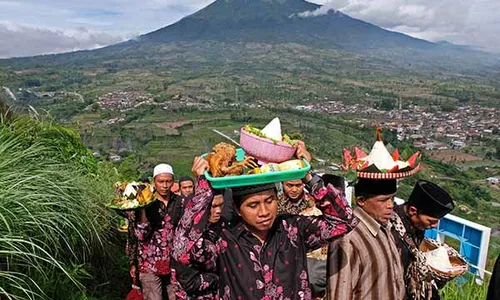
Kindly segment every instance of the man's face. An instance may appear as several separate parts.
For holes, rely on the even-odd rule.
[[[187,180],[179,183],[180,188],[180,192],[182,196],[187,197],[192,196],[194,193],[194,186],[192,181],[188,180]]]
[[[304,185],[301,179],[297,180],[295,180],[287,181],[283,182],[284,195],[291,199],[291,200],[296,201],[300,199],[304,191]]]
[[[170,192],[170,190],[174,183],[174,179],[172,174],[162,173],[164,174],[158,174],[158,175],[154,177],[154,185],[159,195],[163,196],[167,196]]]
[[[265,233],[272,227],[277,215],[278,199],[275,190],[268,190],[246,196],[243,199],[239,211],[240,215],[250,231],[254,233],[258,232],[261,233]]]
[[[224,200],[223,195],[218,194],[220,195],[215,195],[213,199],[211,208],[211,212],[209,220],[210,223],[217,223],[220,219],[224,202]]]
[[[414,227],[420,230],[425,230],[437,227],[439,220],[440,219],[436,218],[423,214],[419,213],[416,207],[412,206],[408,206],[408,213],[411,222]]]
[[[393,211],[394,205],[394,199],[395,193],[388,195],[379,195],[375,196],[365,199],[359,199],[358,197],[357,203],[364,211],[380,224],[386,224],[389,220]]]

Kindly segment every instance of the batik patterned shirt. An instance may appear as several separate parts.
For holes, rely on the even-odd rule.
[[[212,190],[207,180],[202,176],[197,179],[196,196],[186,207],[175,236],[173,257],[181,263],[203,262],[207,268],[219,266],[219,299],[241,299],[280,300],[312,299],[307,272],[306,253],[324,246],[330,241],[345,234],[351,230],[355,223],[349,206],[342,191],[336,190],[331,184],[326,188],[317,183],[311,192],[325,215],[313,216],[282,215],[277,217],[263,244],[240,222],[231,229],[223,229],[218,240],[210,245],[202,236],[207,224],[212,198]],[[326,198],[331,202],[325,203]]]
[[[206,270],[203,265],[198,263],[198,262],[187,265],[180,263],[175,260],[172,260],[172,269],[171,279],[175,295],[177,300],[210,300],[219,299],[217,290],[219,281],[218,270],[212,268],[214,266],[208,266],[213,269]],[[217,240],[220,235],[221,229],[225,227],[225,223],[222,219],[216,224],[210,224],[209,230],[204,233],[203,240],[206,244],[207,240],[212,244]],[[203,245],[200,247],[208,247]]]
[[[407,215],[404,209],[404,205],[399,205],[394,208],[394,213],[399,216],[405,228],[406,234],[412,242],[414,247],[419,248],[425,237],[425,233],[423,230],[419,230],[412,225],[411,221]],[[399,232],[393,229],[392,232],[398,249],[401,254],[404,271],[406,275],[409,265],[413,258],[412,254],[404,244]]]
[[[153,273],[159,275],[165,275],[170,274],[170,264],[172,244],[175,230],[174,226],[180,218],[182,211],[181,198],[180,200],[173,193],[167,205],[160,201],[158,201],[146,209],[157,210],[160,221],[154,226],[149,220],[143,223],[135,222],[134,228],[134,232],[137,239],[137,259],[140,273]]]

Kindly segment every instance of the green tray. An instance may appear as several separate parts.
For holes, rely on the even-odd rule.
[[[301,179],[305,177],[307,173],[311,168],[311,166],[304,158],[305,167],[297,170],[292,170],[257,174],[233,176],[221,177],[213,177],[205,170],[205,177],[210,181],[212,188],[218,189],[236,187],[255,185],[262,184],[279,182],[283,181]],[[238,148],[236,152],[236,157],[238,161],[244,160],[245,155],[244,149]],[[203,154],[202,157],[206,157],[207,154]]]

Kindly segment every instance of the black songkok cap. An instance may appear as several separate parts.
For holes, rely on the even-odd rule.
[[[325,186],[329,185],[327,184],[333,184],[331,185],[337,189],[344,190],[345,190],[345,181],[344,177],[339,176],[331,174],[325,174],[321,176],[323,180]]]
[[[191,181],[194,185],[194,181],[191,177],[187,176],[182,176],[181,178],[180,176],[178,183],[179,181],[179,185],[182,182],[187,181]]]
[[[416,207],[420,214],[428,215],[428,216],[440,219],[453,210],[455,206],[452,198],[446,191],[437,185],[431,182],[423,180],[418,180],[409,198],[408,203],[410,205]]]
[[[397,192],[397,179],[373,179],[359,178],[358,182],[354,186],[356,196],[368,196],[385,195],[389,195]]]
[[[220,195],[224,195],[224,189],[213,189],[213,195],[215,196]]]
[[[236,187],[232,188],[232,192],[233,200],[236,206],[239,207],[241,204],[242,198],[249,195],[258,193],[263,191],[272,190],[272,189],[276,190],[276,184],[274,183],[267,183],[269,184],[254,185],[250,186]]]

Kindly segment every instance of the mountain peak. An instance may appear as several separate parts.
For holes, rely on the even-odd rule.
[[[425,48],[432,47],[432,43],[414,38],[398,33],[388,31],[376,26],[350,17],[341,13],[329,13],[311,17],[293,17],[305,12],[313,12],[322,6],[304,0],[217,0],[206,7],[172,25],[160,29],[140,37],[142,41],[162,42],[206,40],[232,42],[295,43],[318,47],[342,49],[350,51],[369,52],[374,49],[401,48]]]
[[[208,6],[192,15],[186,18],[190,18],[218,20],[222,19],[243,20],[268,19],[276,19],[288,17],[292,14],[310,10],[315,10],[321,6],[301,0],[217,0]]]

